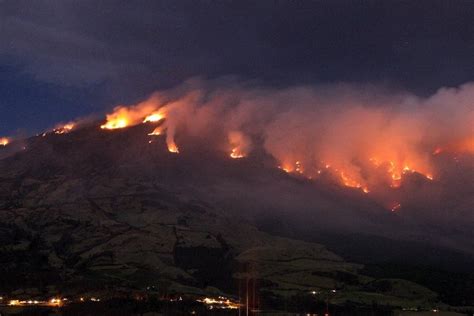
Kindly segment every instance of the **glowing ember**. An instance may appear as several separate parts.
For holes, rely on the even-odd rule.
[[[401,204],[399,203],[395,204],[395,205],[391,207],[391,212],[395,212],[399,210],[401,208]]]
[[[296,161],[295,164],[296,168],[295,169],[296,172],[300,174],[303,174],[303,170],[304,170],[300,161]]]
[[[7,146],[10,142],[9,138],[5,137],[1,137],[0,140],[0,146]]]

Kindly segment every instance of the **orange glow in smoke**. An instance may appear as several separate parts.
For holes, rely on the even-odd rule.
[[[9,138],[5,137],[1,137],[0,140],[0,146],[7,146],[10,142]]]
[[[292,166],[289,164],[285,164],[281,166],[279,164],[278,169],[280,169],[287,173],[291,173],[293,170],[293,166]]]
[[[474,152],[474,137],[472,137],[472,138],[461,141],[458,145],[458,151],[460,152],[464,152],[473,154]]]
[[[443,150],[441,147],[437,147],[433,152],[433,155],[437,155],[441,153]]]
[[[401,162],[398,162],[394,160],[387,160],[387,161],[372,157],[368,160],[377,168],[385,168],[390,180],[390,186],[393,188],[397,188],[401,186],[403,176],[409,174],[413,173],[417,173],[424,176],[427,180],[434,180],[433,176],[430,166],[424,165],[422,160],[418,160],[416,164],[414,162],[409,162],[405,160]],[[412,166],[416,165],[416,167]]]
[[[463,153],[474,154],[474,137],[470,138],[468,138],[458,141],[453,142],[450,144],[446,145],[443,147],[437,147],[433,153],[435,155],[439,154],[443,152],[456,153]]]

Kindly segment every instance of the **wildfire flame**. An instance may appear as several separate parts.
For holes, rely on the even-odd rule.
[[[169,152],[174,153],[179,153],[179,150],[177,146],[174,142],[172,142],[167,144],[168,150]]]
[[[165,129],[161,126],[159,126],[155,128],[152,132],[147,135],[151,136],[159,136],[163,134],[164,130]]]
[[[145,122],[157,122],[165,118],[165,112],[163,109],[159,108],[159,104],[156,103],[157,101],[153,99],[151,102],[146,101],[137,105],[129,107],[121,106],[114,108],[113,112],[106,115],[106,123],[101,126],[102,129],[118,129],[127,127],[139,124]]]
[[[417,173],[423,176],[429,180],[433,180],[433,176],[430,172],[426,166],[422,166],[415,168],[410,167],[408,164],[404,164],[402,168],[400,164],[396,164],[394,161],[389,161],[389,166],[387,171],[391,178],[391,187],[396,188],[400,187],[403,175],[413,173]]]
[[[53,131],[56,134],[64,134],[68,133],[75,127],[75,123],[74,122],[70,122],[66,124],[61,126],[56,127]]]
[[[291,165],[287,164],[282,166],[280,165],[279,164],[278,169],[280,169],[287,173],[291,173],[293,171],[293,167]]]
[[[245,156],[244,154],[240,152],[238,148],[233,148],[230,154],[230,157],[234,159],[244,158]]]
[[[228,139],[231,147],[232,147],[230,155],[231,158],[236,159],[243,158],[247,156],[247,153],[249,146],[250,141],[248,139],[244,134],[238,131],[231,131],[228,135]]]
[[[101,125],[101,129],[118,129],[127,127],[129,124],[129,122],[127,118],[125,117],[118,116],[114,118],[109,118],[109,116],[107,116],[107,121],[105,124]]]
[[[7,146],[10,142],[9,138],[5,137],[1,137],[0,140],[0,146]]]
[[[152,122],[158,122],[166,118],[165,112],[162,107],[162,109],[147,116],[145,118],[143,121],[143,123]]]
[[[368,181],[360,176],[359,171],[354,171],[343,166],[332,163],[323,162],[313,169],[305,169],[301,161],[297,161],[292,163],[285,162],[277,167],[287,173],[297,173],[302,175],[311,180],[321,174],[323,169],[327,170],[326,172],[333,175],[344,186],[359,189],[365,193],[370,193]],[[428,180],[432,180],[434,179],[433,175],[426,166],[422,166],[421,170],[412,168],[405,164],[402,168],[393,161],[385,162],[373,157],[367,160],[377,169],[380,168],[385,168],[385,173],[386,171],[391,188],[399,188],[404,175],[415,173],[422,175]],[[370,171],[370,169],[364,171]]]
[[[342,171],[340,173],[340,177],[342,180],[343,184],[347,187],[355,188],[360,189],[365,193],[369,193],[369,189],[363,184],[356,180],[352,178],[351,178]]]

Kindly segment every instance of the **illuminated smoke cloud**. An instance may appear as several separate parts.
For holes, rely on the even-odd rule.
[[[125,127],[142,123],[148,116],[160,113],[158,121],[164,120],[151,134],[165,134],[169,151],[178,152],[176,137],[190,137],[203,141],[204,146],[215,146],[238,158],[251,155],[252,143],[260,142],[267,153],[274,157],[281,169],[313,179],[327,173],[341,184],[369,192],[373,186],[382,183],[393,188],[399,187],[405,175],[416,173],[430,181],[437,178],[438,172],[432,158],[443,151],[472,153],[474,138],[472,127],[474,123],[474,84],[466,84],[458,88],[443,88],[428,98],[420,98],[408,93],[390,92],[370,86],[335,85],[320,87],[298,87],[279,90],[249,87],[235,82],[222,84],[196,80],[191,80],[176,89],[158,92],[142,103],[128,107],[119,107],[109,114],[103,128]]]

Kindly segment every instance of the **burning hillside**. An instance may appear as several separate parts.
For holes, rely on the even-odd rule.
[[[281,175],[313,184],[316,190],[349,192],[383,207],[386,212],[421,214],[426,211],[412,211],[419,208],[440,214],[445,218],[457,212],[459,216],[473,217],[465,211],[470,203],[466,197],[472,183],[473,165],[473,112],[474,86],[469,84],[456,89],[440,89],[435,95],[422,99],[406,93],[391,94],[366,87],[337,86],[327,87],[323,90],[307,87],[280,90],[248,88],[239,84],[220,86],[212,82],[190,81],[175,89],[157,92],[143,102],[129,106],[120,105],[106,116],[105,122],[85,124],[93,127],[94,133],[89,136],[92,145],[103,137],[110,136],[109,143],[100,145],[113,157],[127,156],[138,161],[145,159],[145,150],[150,153],[162,147],[175,157],[187,156],[196,162],[193,174],[209,159],[201,154],[206,151],[218,153],[227,160],[241,163],[258,161],[268,168],[281,171]],[[78,121],[62,124],[41,136],[67,137],[62,134],[81,130],[83,123]],[[117,147],[121,142],[120,152],[115,152],[106,146]],[[124,131],[133,128],[134,132],[125,137]],[[261,192],[255,199],[262,199],[268,192]],[[155,162],[163,164],[164,157],[160,156]],[[453,203],[460,203],[459,209],[451,207]],[[8,140],[2,139],[2,146],[8,145]],[[242,173],[256,173],[257,168]],[[21,145],[16,147],[24,149],[29,147]],[[200,181],[209,175],[204,173]],[[299,204],[293,202],[292,208]]]
[[[381,188],[398,190],[408,175],[418,174],[428,182],[439,180],[440,172],[436,156],[443,152],[459,155],[472,154],[474,117],[473,106],[474,86],[469,84],[453,89],[441,89],[430,97],[423,99],[407,94],[394,94],[382,93],[370,88],[356,88],[348,86],[334,86],[323,91],[309,87],[280,90],[251,89],[238,85],[221,87],[209,82],[191,81],[175,90],[157,92],[144,102],[130,106],[119,106],[110,113],[101,128],[113,130],[141,124],[150,124],[149,136],[165,136],[168,150],[173,153],[179,153],[177,139],[189,138],[206,146],[226,151],[231,158],[242,158],[252,155],[252,149],[261,147],[276,160],[275,166],[291,174],[313,180],[322,177],[329,177],[344,186],[357,189],[368,194]]]

